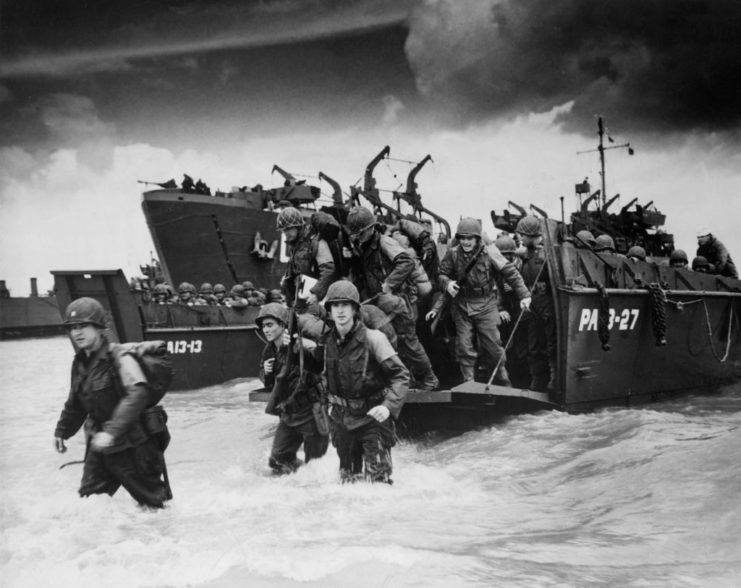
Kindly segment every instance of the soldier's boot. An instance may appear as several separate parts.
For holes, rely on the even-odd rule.
[[[419,390],[430,391],[437,390],[440,384],[438,379],[431,368],[417,386]]]
[[[511,382],[507,371],[504,365],[501,365],[497,371],[493,379],[493,383],[497,385],[508,387],[513,387]]]
[[[278,241],[274,239],[266,255],[267,260],[268,259],[274,259],[276,253],[278,248]]]
[[[463,377],[464,382],[469,381],[474,381],[474,366],[459,366]]]

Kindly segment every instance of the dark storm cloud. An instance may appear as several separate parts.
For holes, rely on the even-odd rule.
[[[168,56],[291,43],[324,38],[397,24],[405,19],[411,0],[282,0],[278,1],[200,0],[133,1],[107,0],[56,0],[51,6],[47,0],[27,0],[21,3],[4,3],[3,8],[3,35],[0,41],[0,50],[4,57],[0,66],[0,77],[51,76],[61,77],[97,72],[108,72],[130,67],[139,60],[159,56]]]
[[[475,4],[453,0],[431,0],[419,5],[412,13],[407,53],[421,92],[434,103],[464,123],[497,115],[545,111],[573,100],[573,108],[559,119],[567,126],[583,127],[584,119],[600,113],[621,121],[621,127],[645,130],[722,130],[738,128],[741,116],[741,2],[737,0],[493,0]]]

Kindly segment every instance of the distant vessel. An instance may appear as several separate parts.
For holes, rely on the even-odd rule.
[[[36,278],[31,278],[31,295],[26,297],[12,297],[4,280],[0,280],[0,339],[35,337],[58,335],[64,333],[56,298],[52,296],[39,296]]]
[[[673,238],[661,229],[666,219],[652,204],[640,207],[635,199],[615,214],[607,210],[614,200],[604,196],[604,130],[599,122],[603,189],[587,197],[590,189],[585,181],[576,185],[576,196],[586,198],[567,221],[550,219],[544,211],[530,205],[530,211],[541,218],[557,324],[557,373],[555,390],[548,392],[502,387],[480,382],[455,384],[456,367],[444,344],[430,352],[445,385],[443,390],[428,392],[411,390],[401,418],[410,429],[479,425],[505,412],[553,408],[577,412],[609,405],[631,405],[685,392],[708,392],[723,384],[741,380],[741,280],[668,267],[667,257],[673,248]],[[170,282],[221,281],[228,285],[249,279],[259,286],[274,287],[285,271],[285,246],[275,228],[276,208],[288,204],[301,208],[308,217],[317,207],[318,189],[299,182],[276,166],[286,180],[285,186],[268,191],[258,187],[215,196],[174,188],[144,192],[142,207],[165,272]],[[165,339],[175,358],[177,388],[185,389],[220,383],[234,377],[255,377],[263,342],[254,320],[258,308],[190,307],[171,305],[156,307],[142,292],[131,294],[121,271],[104,273],[54,272],[61,305],[82,294],[98,297],[111,312],[115,331],[121,340]],[[438,248],[443,252],[451,235],[448,223],[423,206],[413,178],[429,156],[409,174],[406,192],[394,192],[395,207],[382,201],[372,176],[375,165],[390,153],[387,146],[367,165],[362,188],[353,187],[347,201],[335,181],[333,202],[322,208],[343,221],[350,205],[363,203],[371,206],[381,222],[389,223],[402,216],[401,204],[409,205],[412,214],[437,226]],[[575,236],[582,228],[613,235],[619,251],[640,243],[650,256],[645,262],[593,251]],[[490,214],[495,227],[511,233],[526,209],[510,201],[511,211]]]

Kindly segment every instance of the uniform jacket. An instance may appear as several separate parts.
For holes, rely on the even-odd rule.
[[[283,411],[280,417],[282,421],[289,425],[294,426],[301,424],[313,418],[312,404],[320,399],[321,389],[317,386],[320,384],[321,378],[319,374],[311,371],[305,365],[304,376],[302,381],[298,355],[292,358],[292,363],[284,381],[286,393],[286,397],[279,399],[278,406],[282,402],[287,401]],[[275,384],[276,376],[280,374],[284,367],[288,356],[288,347],[284,345],[277,347],[274,342],[270,342],[264,348],[260,363],[260,372],[259,376],[265,385],[266,389],[271,390]],[[275,359],[272,372],[267,375],[264,370],[264,364],[269,359]]]
[[[345,400],[365,399],[369,401],[369,406],[383,404],[396,419],[399,415],[408,391],[409,373],[393,349],[380,331],[369,329],[361,322],[356,320],[354,326],[344,339],[340,339],[335,328],[327,335],[324,345],[317,348],[314,353],[324,355],[326,384],[329,394]],[[342,423],[349,428],[355,428],[373,421],[372,416],[353,417],[345,413]]]
[[[83,350],[76,354],[72,366],[70,391],[56,426],[55,436],[64,439],[72,437],[87,420],[92,432],[106,431],[114,437],[113,445],[105,451],[113,453],[137,446],[149,439],[141,423],[141,416],[149,401],[149,393],[144,375],[137,361],[131,355],[121,352],[117,346],[104,341],[103,345],[88,358]],[[116,371],[114,353],[118,354],[120,372]]]
[[[508,261],[494,245],[488,245],[478,256],[472,268],[462,280],[460,278],[472,257],[479,252],[480,246],[475,247],[468,255],[459,245],[448,249],[440,265],[440,274],[439,279],[441,288],[444,292],[451,281],[456,281],[461,289],[454,300],[459,307],[465,307],[468,312],[474,312],[481,307],[488,306],[496,296],[497,289],[496,285],[498,277],[512,289],[519,300],[528,297],[529,293],[520,274],[512,263]]]
[[[542,286],[542,290],[546,290],[550,283],[548,270],[546,265],[545,253],[542,246],[538,246],[533,249],[526,249],[522,258],[522,266],[520,271],[524,280],[525,285],[537,294],[538,288],[534,288],[536,283]]]
[[[304,226],[292,247],[286,277],[290,288],[295,287],[295,278],[300,274],[307,275],[317,279],[317,283],[309,290],[320,300],[324,297],[329,286],[335,278],[336,268],[329,246],[326,241],[313,232],[310,226]],[[287,291],[288,299],[292,301],[295,292]]]
[[[390,237],[376,232],[367,243],[362,244],[360,254],[364,275],[362,292],[368,297],[381,293],[384,281],[391,289],[392,293],[397,295],[408,294],[411,298],[417,295],[411,280],[411,275],[414,269],[414,261],[407,251],[396,241]]]
[[[738,276],[737,269],[727,249],[722,242],[717,239],[711,234],[708,242],[698,247],[696,255],[705,257],[714,267],[714,272],[723,276],[737,278]]]

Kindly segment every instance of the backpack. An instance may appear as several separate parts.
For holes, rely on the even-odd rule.
[[[168,351],[166,342],[159,340],[115,344],[113,356],[120,370],[119,356],[127,354],[135,358],[139,364],[147,380],[150,398],[147,406],[152,407],[158,404],[164,396],[172,381],[174,374],[171,355]]]
[[[335,265],[335,277],[339,278],[347,275],[347,260],[343,254],[343,248],[345,245],[345,237],[340,224],[336,218],[327,212],[317,211],[312,214],[309,223],[313,233],[327,242]],[[314,244],[314,254],[316,254],[317,241]]]

